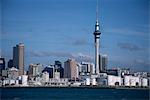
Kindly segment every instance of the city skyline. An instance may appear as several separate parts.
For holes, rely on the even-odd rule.
[[[25,65],[27,68],[30,63],[35,63],[50,64],[56,60],[65,61],[69,58],[74,58],[78,61],[89,61],[94,63],[94,38],[93,34],[96,16],[96,0],[78,0],[74,1],[64,0],[65,1],[57,0],[43,0],[29,0],[21,0],[23,1],[15,0],[4,0],[1,2],[2,6],[2,16],[1,47],[1,55],[7,59],[7,62],[12,56],[12,47],[22,41],[25,45]],[[100,53],[108,55],[108,68],[115,67],[127,67],[133,69],[133,70],[148,71],[149,63],[149,49],[148,18],[148,7],[149,3],[148,0],[132,0],[121,1],[117,0],[113,1],[109,0],[105,1],[103,0],[99,0],[99,18],[101,35],[100,42]]]

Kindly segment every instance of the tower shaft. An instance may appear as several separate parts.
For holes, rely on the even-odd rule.
[[[95,69],[96,69],[95,73],[98,74],[99,72],[99,35],[95,35]]]

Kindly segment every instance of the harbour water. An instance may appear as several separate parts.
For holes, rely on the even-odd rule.
[[[63,88],[41,87],[36,87],[38,88],[32,87],[24,87],[26,88],[20,87],[16,88],[8,87],[6,88],[0,88],[1,97],[0,99],[3,100],[149,100],[149,89],[124,89],[102,88]]]

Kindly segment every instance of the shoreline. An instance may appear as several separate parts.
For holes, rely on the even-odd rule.
[[[83,89],[130,89],[143,90],[150,90],[150,87],[125,87],[121,86],[123,87],[119,86],[114,86],[116,87],[112,86],[2,86],[0,87],[1,89],[10,88],[70,88]]]

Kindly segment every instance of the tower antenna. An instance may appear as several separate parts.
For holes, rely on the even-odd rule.
[[[96,9],[96,21],[98,21],[99,14],[98,16],[99,12],[98,14],[99,11],[97,10],[99,9],[98,4],[99,3],[98,0],[97,0]]]

